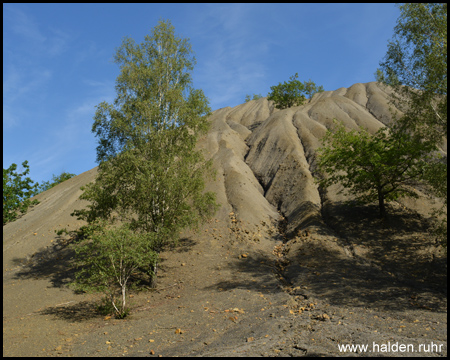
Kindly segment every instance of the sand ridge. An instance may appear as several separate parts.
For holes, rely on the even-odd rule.
[[[125,321],[99,315],[95,310],[96,295],[75,293],[66,286],[72,277],[70,237],[56,235],[54,231],[63,228],[73,230],[83,224],[69,214],[87,204],[79,200],[80,187],[95,179],[96,167],[36,196],[42,202],[18,220],[3,227],[3,356],[149,356],[153,355],[176,356],[340,356],[337,344],[399,342],[417,344],[431,341],[443,345],[443,351],[427,353],[390,353],[394,356],[446,356],[447,337],[446,328],[446,254],[429,233],[429,211],[438,201],[416,188],[420,199],[404,200],[389,205],[390,221],[382,224],[376,217],[376,206],[370,205],[354,208],[345,205],[346,196],[337,194],[337,185],[320,194],[313,180],[315,168],[314,155],[322,137],[337,117],[351,130],[363,125],[372,133],[392,122],[389,106],[390,89],[373,82],[317,94],[302,106],[278,110],[265,98],[214,111],[210,117],[211,129],[198,143],[217,171],[216,180],[208,182],[207,190],[215,191],[221,207],[214,217],[197,232],[183,232],[179,248],[162,253],[158,289],[129,294],[135,310]]]

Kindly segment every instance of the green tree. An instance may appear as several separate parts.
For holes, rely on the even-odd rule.
[[[395,200],[400,197],[405,196],[418,197],[408,187],[421,177],[425,171],[430,153],[437,149],[433,141],[425,141],[418,136],[402,131],[395,126],[391,129],[386,127],[380,128],[374,135],[370,135],[367,131],[361,128],[359,132],[354,130],[347,132],[342,122],[337,127],[334,133],[328,130],[322,141],[324,146],[318,150],[318,168],[323,177],[317,181],[323,188],[339,182],[350,193],[355,195],[357,201],[364,203],[378,201],[381,219],[386,217],[385,202]]]
[[[52,188],[57,185],[77,175],[75,174],[68,173],[66,172],[62,172],[61,174],[57,176],[53,174],[52,176],[52,180],[46,181],[41,184],[38,189],[39,194],[40,193]]]
[[[309,96],[309,100],[311,100],[315,93],[319,93],[324,91],[324,89],[322,85],[318,86],[310,79],[309,80],[304,82],[304,89],[305,93]]]
[[[401,14],[394,29],[394,37],[388,44],[388,50],[376,74],[377,80],[393,87],[398,94],[395,98],[396,104],[406,114],[403,118],[398,120],[417,132],[419,126],[424,133],[438,141],[447,136],[447,3],[437,4],[409,3],[400,6]]]
[[[405,114],[397,121],[409,131],[418,134],[423,138],[431,139],[440,147],[447,137],[447,3],[408,3],[399,6],[401,14],[394,29],[393,39],[388,43],[388,50],[376,73],[377,80],[394,88],[394,104]],[[447,202],[447,164],[446,157],[434,157],[429,160],[428,167],[423,179],[433,188],[435,195],[444,198],[444,206],[437,212],[442,214],[446,212]],[[438,226],[441,239],[446,241],[446,224],[445,220]]]
[[[248,102],[252,100],[257,100],[263,97],[261,94],[253,94],[253,97],[251,97],[248,93],[245,98],[245,102]]]
[[[279,83],[278,85],[270,87],[271,91],[268,95],[268,100],[274,101],[275,107],[279,109],[284,109],[289,107],[302,105],[305,101],[305,97],[303,93],[305,89],[305,85],[298,80],[298,73],[294,74],[296,75],[290,77],[290,82]]]
[[[15,172],[17,165],[13,163],[8,169],[3,169],[3,225],[18,218],[18,210],[21,213],[25,213],[30,205],[34,205],[40,203],[36,199],[31,202],[30,198],[38,193],[37,189],[39,185],[38,183],[34,184],[30,177],[22,178],[30,172],[28,161],[24,161],[22,164],[24,171],[20,173]]]
[[[131,230],[127,224],[121,226],[117,228],[106,229],[104,223],[93,225],[92,235],[75,245],[75,264],[78,269],[75,279],[71,284],[75,289],[90,292],[103,292],[112,306],[117,318],[124,318],[129,312],[126,300],[127,291],[131,288],[136,288],[139,284],[138,277],[131,282],[131,276],[140,268],[156,261],[157,255],[151,248],[153,241],[151,233],[140,233]]]
[[[125,38],[116,53],[115,60],[120,66],[120,73],[116,82],[117,97],[112,105],[105,102],[98,105],[92,130],[100,140],[97,149],[97,160],[99,164],[99,172],[95,182],[88,185],[80,198],[91,201],[87,209],[73,212],[90,223],[99,218],[106,219],[113,223],[117,220],[129,223],[133,230],[151,234],[153,251],[159,253],[168,245],[177,241],[180,231],[187,227],[194,227],[216,210],[215,194],[204,191],[204,175],[212,175],[211,161],[206,162],[201,152],[195,148],[199,136],[205,134],[209,124],[207,117],[210,113],[208,102],[202,91],[193,89],[191,75],[195,61],[189,41],[175,36],[173,27],[169,21],[161,21],[139,46],[131,38]],[[158,262],[153,262],[150,271],[155,285]]]
[[[428,162],[424,175],[424,181],[432,187],[434,195],[444,200],[443,206],[434,210],[432,214],[437,219],[434,225],[434,232],[437,238],[441,241],[442,245],[447,246],[447,210],[446,212],[447,204],[447,157],[439,157],[431,159],[433,161]]]

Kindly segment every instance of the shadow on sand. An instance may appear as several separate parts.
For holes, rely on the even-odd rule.
[[[444,250],[429,232],[429,221],[416,213],[399,208],[389,208],[389,217],[386,222],[377,218],[378,208],[371,205],[356,207],[343,204],[336,204],[328,210],[326,221],[330,228],[324,229],[319,227],[308,237],[290,237],[285,244],[285,256],[278,258],[272,254],[253,254],[247,258],[231,261],[229,267],[235,276],[230,280],[217,283],[210,288],[227,290],[239,288],[260,292],[277,292],[282,286],[286,289],[301,286],[295,295],[301,295],[305,298],[312,297],[325,299],[328,303],[340,306],[347,306],[394,310],[415,309],[423,309],[436,312],[446,312],[447,284],[447,258]]]
[[[76,241],[75,237],[59,236],[52,240],[52,245],[38,251],[30,257],[24,258],[14,258],[12,263],[23,266],[13,277],[17,279],[48,279],[52,287],[59,288],[67,287],[75,280],[76,266],[74,262],[75,252],[70,245]],[[95,301],[82,301],[71,305],[51,307],[40,312],[41,315],[53,315],[61,319],[71,322],[77,322],[91,319],[95,317],[102,317],[98,310],[99,300]],[[188,252],[197,243],[190,238],[181,238],[178,242],[176,246],[171,247],[171,251],[184,252]],[[139,279],[143,289],[150,285],[149,277],[143,274],[137,273],[130,279],[130,283]],[[159,269],[164,269],[164,259],[160,259]],[[84,291],[72,290],[76,294],[84,294]]]

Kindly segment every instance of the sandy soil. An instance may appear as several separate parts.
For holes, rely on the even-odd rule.
[[[415,225],[421,220],[413,218],[400,230],[389,227],[381,230],[378,225],[354,221],[353,225],[364,227],[365,232],[377,234],[369,240],[351,241],[352,229],[337,238],[328,230],[310,228],[286,242],[277,230],[271,239],[255,241],[229,230],[239,228],[215,219],[197,234],[183,237],[178,248],[163,254],[157,290],[129,294],[133,313],[123,321],[98,314],[95,309],[99,295],[75,294],[64,285],[73,275],[70,268],[71,252],[63,239],[55,240],[55,244],[36,254],[28,261],[4,272],[4,329],[3,356],[207,356],[284,356],[343,355],[337,345],[410,344],[419,349],[419,344],[441,344],[441,351],[414,353],[379,353],[390,356],[445,356],[447,344],[446,264],[438,251],[431,253],[422,238],[427,234]],[[407,257],[417,257],[421,260],[411,269]],[[410,219],[411,215],[398,210],[397,218]],[[382,247],[394,247],[387,257],[380,251]],[[361,352],[357,355],[377,355],[370,352]]]

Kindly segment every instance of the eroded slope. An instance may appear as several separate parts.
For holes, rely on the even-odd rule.
[[[392,121],[389,105],[389,91],[374,82],[316,94],[313,99],[302,106],[279,110],[264,98],[234,107],[214,111],[211,117],[211,130],[198,143],[217,170],[216,180],[208,182],[207,189],[216,192],[221,207],[215,217],[198,233],[184,232],[181,247],[175,251],[162,254],[158,291],[133,294],[135,310],[127,321],[109,319],[98,315],[91,297],[85,294],[77,295],[65,286],[73,277],[67,240],[58,238],[53,230],[64,228],[73,230],[82,224],[69,214],[87,204],[78,200],[81,186],[95,179],[96,168],[71,179],[37,196],[41,203],[18,220],[3,227],[3,298],[4,356],[66,355],[81,356],[104,355],[234,355],[341,355],[336,345],[394,341],[416,344],[426,341],[445,345],[445,351],[431,355],[446,355],[446,260],[429,234],[423,216],[427,216],[434,201],[417,190],[420,199],[402,201],[391,206],[392,224],[386,227],[375,220],[376,210],[371,206],[354,209],[343,206],[336,185],[320,194],[313,180],[315,168],[314,157],[321,138],[336,118],[352,129],[362,126],[373,132]]]

